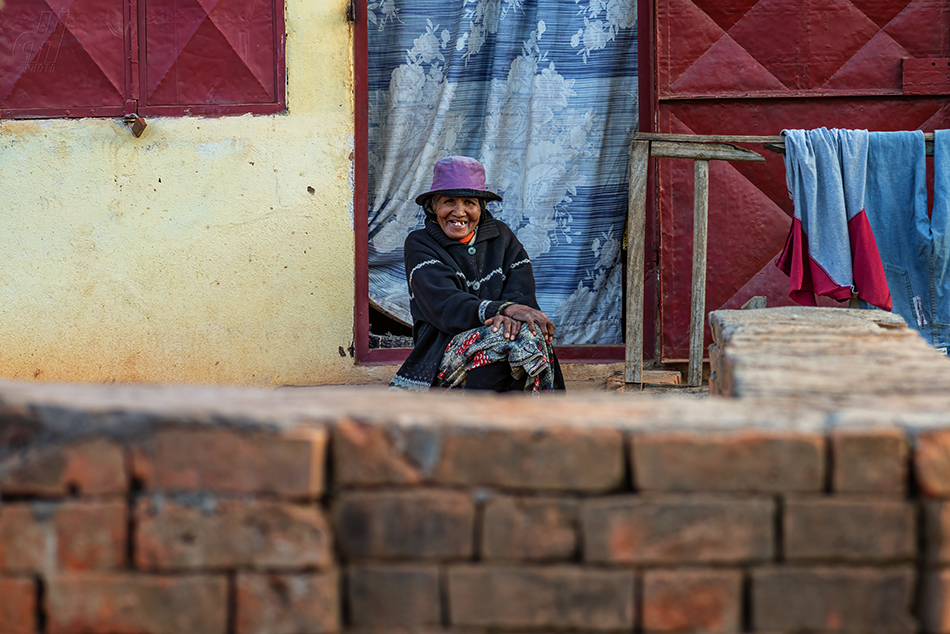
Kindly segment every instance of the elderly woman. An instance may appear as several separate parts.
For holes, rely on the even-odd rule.
[[[502,391],[517,390],[538,393],[564,389],[563,379],[551,344],[556,326],[537,304],[531,263],[523,246],[506,224],[494,219],[485,203],[502,198],[486,188],[484,167],[473,158],[454,156],[441,159],[434,167],[432,188],[415,199],[426,213],[425,228],[412,232],[405,241],[405,260],[413,325],[414,348],[391,382],[389,387],[424,391],[433,388],[458,388]]]

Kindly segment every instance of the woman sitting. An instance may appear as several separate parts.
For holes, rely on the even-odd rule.
[[[486,189],[484,167],[473,158],[454,156],[441,159],[434,167],[432,189],[416,198],[426,213],[425,228],[412,232],[405,241],[405,262],[413,323],[414,348],[391,382],[389,387],[424,391],[434,387],[504,391],[517,390],[538,393],[564,389],[563,378],[551,344],[556,326],[537,304],[531,263],[525,250],[508,226],[494,218],[486,207],[487,201],[501,201],[501,197]]]

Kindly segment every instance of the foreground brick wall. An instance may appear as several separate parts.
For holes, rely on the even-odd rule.
[[[238,390],[58,386],[0,383],[0,633],[181,633],[466,632],[765,632],[950,633],[950,395],[909,401],[901,395],[870,398],[847,407],[741,399],[640,399],[632,395],[547,400],[407,395],[356,389],[262,392]]]
[[[167,427],[159,422],[128,438],[106,436],[72,442],[68,440],[7,450],[0,471],[0,633],[158,632],[237,632],[252,633],[336,631],[340,628],[338,578],[332,531],[320,504],[327,438],[326,429],[295,428],[291,432]],[[0,429],[25,421],[20,416],[0,421]]]

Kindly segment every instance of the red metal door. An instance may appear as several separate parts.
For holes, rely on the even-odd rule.
[[[668,133],[777,135],[785,128],[835,127],[877,130],[921,129],[950,128],[950,100],[938,81],[914,81],[920,63],[906,63],[904,59],[934,58],[934,70],[950,56],[950,0],[655,0],[655,59],[657,130]],[[766,164],[712,162],[710,168],[709,230],[706,311],[737,307],[755,295],[766,295],[770,306],[792,304],[787,296],[788,280],[772,263],[784,245],[793,209],[787,193],[782,157],[757,147],[747,146],[766,155]],[[663,159],[657,164],[658,208],[660,231],[660,356],[665,360],[681,360],[688,356],[692,226],[692,162]]]

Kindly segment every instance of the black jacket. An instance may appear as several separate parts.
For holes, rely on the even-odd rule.
[[[507,225],[495,219],[486,209],[481,215],[475,241],[470,245],[448,238],[434,219],[426,218],[425,228],[410,233],[405,242],[405,263],[413,324],[414,348],[391,382],[391,386],[412,389],[428,389],[435,382],[447,343],[458,333],[484,325],[484,321],[496,315],[506,301],[523,304],[539,309],[535,295],[535,285],[531,263],[524,248]],[[563,387],[558,367],[556,375]]]

